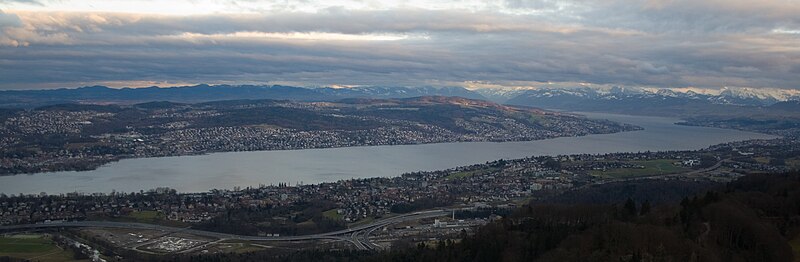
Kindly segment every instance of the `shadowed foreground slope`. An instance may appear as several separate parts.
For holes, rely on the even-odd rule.
[[[706,193],[685,198],[679,203],[653,205],[648,201],[629,200],[624,203],[598,204],[532,204],[519,208],[514,214],[480,229],[476,234],[459,241],[440,241],[435,244],[413,244],[378,254],[346,251],[301,252],[281,255],[259,253],[176,258],[187,261],[256,261],[266,259],[275,259],[287,261],[542,261],[793,261],[794,256],[790,242],[796,242],[800,231],[800,173],[787,174],[751,175]]]

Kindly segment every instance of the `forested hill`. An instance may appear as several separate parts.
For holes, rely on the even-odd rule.
[[[347,251],[304,251],[277,256],[273,253],[223,254],[193,257],[175,257],[179,261],[259,261],[266,260],[293,261],[552,261],[794,261],[792,246],[797,247],[800,241],[800,173],[786,174],[749,175],[716,190],[684,198],[682,201],[669,204],[652,204],[648,201],[631,200],[610,204],[532,204],[521,207],[514,214],[479,229],[476,234],[459,241],[442,241],[426,244],[410,244],[406,247],[378,253]]]
[[[45,90],[22,90],[0,91],[0,108],[30,108],[48,105],[68,103],[113,104],[131,104],[155,101],[165,101],[191,103],[225,100],[258,99],[288,100],[297,101],[331,101],[349,98],[403,98],[423,96],[438,96],[461,97],[473,99],[486,99],[479,94],[461,87],[400,87],[368,86],[348,88],[311,88],[275,85],[196,85],[192,86],[133,88],[111,88],[103,86],[95,86],[70,89],[66,88]]]
[[[161,101],[130,105],[67,104],[43,106],[32,110],[0,110],[0,157],[0,175],[72,170],[91,170],[103,164],[125,158],[189,155],[217,152],[300,149],[474,141],[527,141],[560,137],[610,133],[640,129],[639,127],[602,120],[593,120],[574,115],[526,108],[508,107],[485,101],[454,97],[433,96],[395,99],[350,99],[340,102],[303,102],[283,100],[225,100],[191,104]]]
[[[459,243],[442,243],[432,248],[415,248],[383,254],[367,259],[377,261],[412,261],[416,260],[439,261],[632,261],[793,261],[793,255],[790,241],[797,244],[800,231],[800,176],[796,173],[779,175],[751,175],[730,183],[722,191],[712,191],[685,199],[671,205],[653,205],[632,200],[610,205],[587,204],[563,205],[533,205],[522,208],[514,215],[485,227]]]

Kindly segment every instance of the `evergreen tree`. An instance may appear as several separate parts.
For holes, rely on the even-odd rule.
[[[649,200],[646,200],[642,203],[640,211],[640,215],[644,215],[650,212],[651,208],[651,204]]]
[[[627,215],[635,216],[637,213],[637,209],[636,204],[634,200],[630,198],[629,197],[624,205],[624,210],[626,211]]]

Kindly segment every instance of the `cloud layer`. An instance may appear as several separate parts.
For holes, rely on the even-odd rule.
[[[308,85],[409,85],[483,82],[492,84],[554,82],[661,87],[741,87],[800,88],[800,2],[780,0],[759,1],[727,0],[617,1],[613,0],[537,1],[411,1],[386,3],[374,1],[306,1],[300,2],[243,0],[239,1],[171,1],[167,4],[144,0],[94,1],[64,0],[51,1],[5,1],[0,8],[0,89],[44,88],[109,83],[123,85],[147,82],[173,83],[235,83],[290,82]]]

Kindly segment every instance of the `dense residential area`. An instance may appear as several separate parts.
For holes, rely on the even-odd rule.
[[[372,228],[363,240],[380,249],[404,250],[409,242],[431,240],[430,249],[420,249],[419,255],[459,244],[450,241],[467,237],[465,241],[484,241],[488,230],[498,230],[497,226],[520,219],[520,214],[545,219],[531,212],[529,205],[587,203],[602,205],[586,212],[620,217],[625,221],[647,220],[651,211],[663,217],[661,209],[649,210],[694,194],[711,190],[753,174],[778,174],[800,169],[800,143],[794,140],[774,139],[727,143],[696,151],[681,151],[544,156],[510,160],[502,160],[438,171],[408,173],[398,177],[341,180],[337,182],[308,185],[265,185],[253,188],[236,188],[193,193],[161,188],[137,192],[93,193],[18,195],[0,195],[0,216],[2,225],[56,225],[78,221],[105,221],[142,223],[265,238],[318,235],[368,225]],[[104,246],[105,258],[115,255],[136,256],[149,254],[149,249],[190,254],[205,250],[218,250],[208,254],[224,255],[227,251],[207,236],[189,233],[160,236],[159,231],[137,229],[119,230],[90,228],[67,233],[68,237],[90,239],[94,246]],[[427,210],[448,210],[435,219],[422,219],[417,222],[396,222],[390,226],[381,222]],[[310,252],[323,245],[323,250],[349,249],[353,246],[319,240],[320,242],[282,242]],[[287,254],[282,252],[261,253],[258,242],[252,242],[249,256]],[[636,199],[635,207],[605,207],[606,203],[622,203],[627,199]],[[695,219],[688,215],[677,223],[693,224]],[[647,251],[647,256],[662,256],[652,251]],[[556,217],[573,213],[554,213]],[[155,246],[141,249],[145,243]]]
[[[800,262],[800,0],[441,0],[431,1],[341,0],[0,0],[0,262],[503,262],[556,261],[673,262]]]
[[[800,169],[800,143],[796,142],[795,128],[777,129],[767,125],[767,131],[746,127],[721,126],[784,135],[780,138],[723,143],[700,150],[625,152],[601,154],[545,155],[500,160],[436,171],[411,172],[394,177],[349,179],[315,184],[280,184],[215,189],[205,192],[181,192],[164,187],[134,192],[41,194],[0,194],[0,233],[6,246],[18,241],[50,249],[32,254],[99,261],[177,260],[184,261],[271,260],[307,261],[319,256],[357,260],[414,260],[467,259],[453,250],[490,260],[502,253],[518,259],[574,260],[580,257],[619,258],[623,261],[652,260],[723,259],[740,254],[755,257],[754,253],[787,254],[786,244],[798,241],[791,211],[775,221],[761,215],[740,217],[748,223],[760,223],[762,232],[716,219],[720,216],[737,216],[717,207],[772,209],[757,205],[740,207],[736,199],[759,202],[747,194],[720,195],[722,188],[749,182],[747,190],[753,190],[753,183],[742,180],[786,174]],[[261,100],[220,101],[191,104],[160,102],[137,104],[61,104],[29,109],[1,110],[2,174],[64,170],[84,170],[125,158],[190,155],[216,152],[484,141],[507,142],[642,130],[637,126],[524,107],[506,106],[484,101],[452,97],[419,97],[399,99],[346,99],[335,102],[312,102]],[[617,231],[620,224],[627,238],[618,242],[626,250],[606,250],[604,244],[588,241]],[[634,232],[656,230],[660,243],[674,243],[659,250],[654,243],[641,246],[636,243],[655,240]],[[769,247],[753,248],[753,243],[773,239]],[[730,237],[737,234],[760,234],[753,238]],[[470,253],[478,247],[488,247],[484,253]],[[782,200],[794,195],[777,191]],[[602,249],[604,254],[579,253]],[[568,245],[585,245],[576,251]],[[684,121],[685,125],[707,125]]]
[[[71,104],[47,106],[31,110],[0,110],[0,171],[1,175],[68,170],[91,170],[103,164],[125,158],[187,155],[231,151],[275,150],[296,149],[475,141],[521,141],[637,130],[639,127],[600,120],[592,120],[568,114],[518,107],[501,106],[490,102],[451,97],[420,97],[404,99],[353,99],[336,102],[299,102],[264,100],[221,101],[196,104],[182,104],[166,102],[155,102],[132,105],[87,105]]]
[[[337,182],[307,185],[264,185],[260,187],[213,190],[209,192],[182,193],[166,188],[137,192],[118,192],[111,194],[96,194],[73,193],[62,195],[0,195],[0,213],[3,225],[76,220],[121,218],[140,212],[157,212],[159,219],[241,234],[289,234],[321,232],[363,220],[379,218],[387,215],[448,206],[460,206],[478,208],[517,205],[533,198],[550,198],[555,193],[627,180],[684,181],[695,183],[725,183],[749,173],[778,173],[800,169],[800,142],[778,139],[774,140],[757,140],[724,144],[697,151],[651,152],[592,155],[543,156],[512,160],[503,160],[445,170],[408,173],[398,177],[341,180]],[[319,228],[307,227],[299,231],[293,226],[312,220]]]

